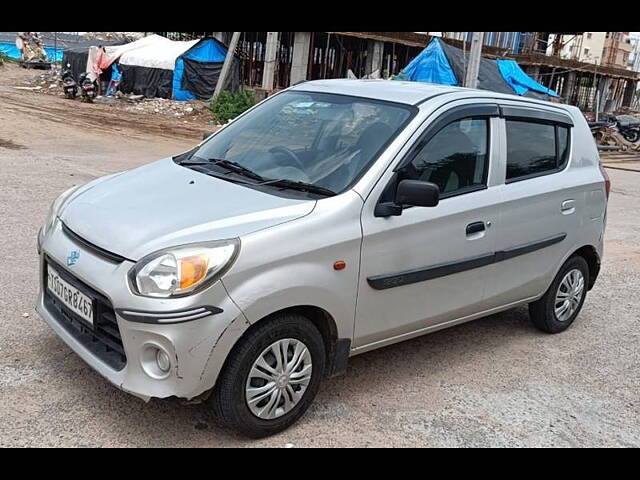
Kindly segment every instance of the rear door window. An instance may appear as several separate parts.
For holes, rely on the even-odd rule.
[[[506,124],[507,146],[507,163],[506,182],[515,181],[556,172],[563,168],[568,159],[569,145],[569,133],[568,128],[550,123],[539,123],[530,121],[507,119]]]

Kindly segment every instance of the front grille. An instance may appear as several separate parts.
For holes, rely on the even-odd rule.
[[[62,327],[86,348],[116,371],[122,370],[126,364],[126,357],[113,306],[106,297],[82,282],[50,258],[46,257],[44,262],[43,279],[44,303],[46,308],[55,318]],[[90,326],[80,317],[59,301],[47,288],[47,264],[51,264],[63,279],[87,295],[95,299],[94,314],[94,328]]]
[[[86,240],[78,235],[70,229],[61,221],[62,229],[66,236],[75,243],[83,247],[87,250],[100,257],[114,263],[122,263],[126,258],[104,249]]]

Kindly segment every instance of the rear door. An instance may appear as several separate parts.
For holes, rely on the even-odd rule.
[[[537,296],[545,290],[572,242],[579,225],[579,210],[583,207],[579,176],[567,166],[571,155],[572,119],[558,109],[516,106],[505,102],[501,106],[501,119],[506,158],[501,170],[504,180],[496,239],[496,255],[492,280],[488,283],[487,298],[490,307],[503,306]]]

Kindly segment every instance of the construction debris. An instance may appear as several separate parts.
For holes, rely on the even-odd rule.
[[[620,132],[619,125],[615,120],[615,116],[608,115],[608,120],[599,122],[589,122],[592,134],[600,151],[636,151],[640,152],[640,142],[632,142],[627,140]],[[627,112],[628,117],[632,117],[631,112]]]
[[[204,120],[208,121],[211,117],[207,102],[197,100],[183,101],[177,101],[159,98],[146,98],[142,95],[136,95],[132,94],[126,95],[118,91],[112,96],[99,96],[95,99],[95,103],[120,108],[126,111],[145,114],[161,115],[192,120]],[[31,77],[27,79],[29,86],[15,86],[14,88],[52,95],[64,96],[58,72],[52,70]]]
[[[148,114],[154,114],[167,115],[177,117],[196,116],[204,114],[210,116],[207,104],[203,102],[195,101],[181,102],[160,98],[148,99],[141,96],[135,96],[140,98],[132,98],[133,96],[122,96],[121,99],[129,104],[122,108],[126,111],[138,112]]]

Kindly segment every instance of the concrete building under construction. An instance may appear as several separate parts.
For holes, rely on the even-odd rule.
[[[472,32],[242,32],[236,51],[242,59],[241,80],[245,85],[267,92],[284,88],[301,81],[326,78],[345,78],[352,75],[359,78],[367,76],[387,78],[400,72],[429,42],[435,33],[445,41],[468,52]],[[634,46],[630,42],[628,32],[485,32],[483,55],[492,58],[514,58],[530,76],[544,85],[558,92],[564,102],[578,106],[585,111],[595,111],[597,105],[600,112],[632,108],[639,109],[637,91],[640,73],[626,68]],[[208,35],[213,36],[225,43],[230,41],[232,32],[154,32],[175,40],[190,39]]]

